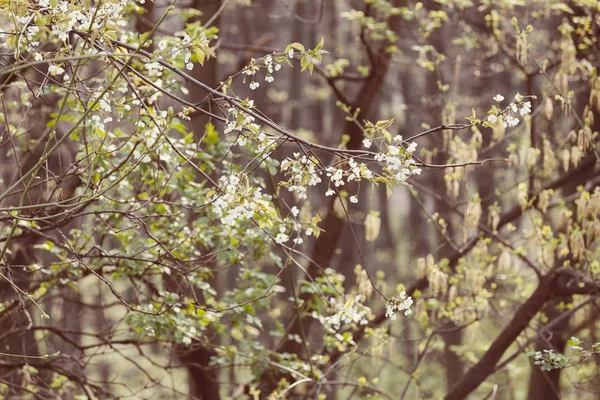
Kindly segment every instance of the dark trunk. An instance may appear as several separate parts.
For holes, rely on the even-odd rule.
[[[553,274],[542,279],[538,287],[528,299],[528,300],[519,307],[513,318],[509,323],[497,337],[477,364],[470,368],[465,375],[453,388],[445,397],[445,400],[457,400],[464,399],[482,383],[493,372],[496,365],[506,350],[516,339],[524,329],[528,326],[530,322],[552,296],[554,284],[556,278]]]
[[[532,365],[530,378],[528,400],[560,400],[560,381],[561,369],[559,368],[548,371],[542,371],[539,365]],[[535,351],[541,351],[550,349],[557,353],[564,353],[566,345],[566,334],[569,330],[569,319],[541,332],[536,344]],[[544,312],[548,318],[550,323],[562,314],[557,308],[559,301],[558,299],[552,301],[544,308]],[[571,301],[564,299],[559,299],[563,301]]]

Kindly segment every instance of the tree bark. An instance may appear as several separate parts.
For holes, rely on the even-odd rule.
[[[543,307],[552,296],[556,277],[553,273],[542,279],[539,285],[527,301],[520,306],[510,322],[497,337],[478,363],[469,369],[462,380],[460,380],[444,398],[446,400],[457,400],[464,399],[484,381],[493,372],[496,365],[506,350],[516,339],[523,330],[528,326],[530,322]]]
[[[539,365],[531,365],[528,400],[560,400],[560,381],[561,369],[559,368],[548,371],[542,371]],[[565,332],[569,330],[569,320],[567,320],[549,330],[541,332],[536,344],[536,351],[542,351],[546,349],[551,349],[558,353],[563,353],[566,346],[566,341]],[[556,307],[560,300],[565,301],[565,298],[554,300],[548,303],[543,311],[551,322],[562,314]]]

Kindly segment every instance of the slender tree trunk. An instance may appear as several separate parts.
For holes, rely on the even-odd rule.
[[[190,381],[190,397],[194,399],[211,400],[216,400],[220,399],[217,369],[210,368],[209,364],[211,357],[215,355],[214,350],[205,343],[194,340],[190,346],[177,346],[176,353],[187,367]],[[217,61],[214,57],[205,62],[204,66],[196,65],[191,75],[195,78],[211,87],[217,87],[219,78]],[[216,14],[221,6],[221,1],[208,2],[200,0],[194,0],[192,7],[202,11],[201,21],[206,22]],[[201,138],[205,130],[206,124],[211,120],[205,114],[197,112],[192,116],[190,124],[197,138]],[[208,94],[196,88],[191,88],[189,101],[198,104],[205,99]],[[209,99],[202,107],[209,111],[213,109],[211,102]],[[220,25],[220,16],[213,23],[214,27]],[[218,282],[211,282],[212,286],[217,286]]]

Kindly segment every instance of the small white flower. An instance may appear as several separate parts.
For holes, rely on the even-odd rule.
[[[254,81],[253,81],[249,84],[249,88],[252,90],[258,89],[257,88],[261,85],[258,82]]]
[[[194,67],[192,63],[190,62],[186,64],[186,69],[189,70],[193,70],[193,66]]]
[[[513,127],[519,124],[519,119],[509,115],[505,118],[504,123],[505,127]]]
[[[275,238],[275,242],[278,244],[282,244],[288,241],[289,240],[289,236],[283,233],[279,233]]]
[[[306,233],[307,236],[311,236],[313,234],[313,230],[312,228],[308,228],[305,233]]]
[[[517,102],[521,102],[523,100],[523,96],[518,93],[515,96],[514,100]]]
[[[327,196],[331,196],[335,194],[335,191],[333,189],[329,189],[325,194]]]
[[[487,119],[488,119],[488,121],[492,123],[496,123],[498,119],[496,115],[492,114],[490,115],[489,115]]]
[[[294,217],[297,217],[298,216],[300,211],[299,210],[296,206],[294,206],[291,208],[291,212]]]
[[[495,96],[494,96],[493,100],[497,102],[501,102],[505,99],[504,98],[502,95],[498,94]]]
[[[274,69],[275,71],[279,71],[281,68],[281,64],[274,64]]]
[[[299,244],[298,245],[303,243],[303,239],[299,237],[297,239],[296,237],[293,241],[295,244]]]
[[[350,202],[353,203],[358,203],[358,198],[355,196],[351,196],[350,198]]]
[[[524,102],[520,111],[519,111],[521,116],[523,116],[527,115],[531,113],[531,102]]]
[[[66,71],[59,65],[55,64],[51,64],[48,68],[48,72],[53,76],[62,74]]]
[[[288,58],[293,58],[294,54],[294,50],[291,48],[288,52]]]
[[[407,148],[407,151],[411,153],[413,153],[415,151],[417,147],[417,143],[413,141]]]
[[[370,139],[364,138],[362,142],[364,147],[366,148],[370,148],[372,144],[372,141]]]
[[[271,75],[266,75],[265,77],[265,81],[268,83],[272,83],[274,81],[274,77]]]

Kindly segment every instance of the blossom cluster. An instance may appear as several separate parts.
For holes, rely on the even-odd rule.
[[[221,220],[224,225],[233,226],[240,220],[246,220],[251,219],[261,206],[266,207],[266,201],[263,199],[262,188],[256,188],[244,194],[245,189],[239,174],[233,174],[228,176],[221,176],[219,182],[223,192],[214,194],[212,200],[212,209]]]
[[[272,136],[268,135],[262,130],[260,125],[255,122],[255,118],[242,110],[234,107],[229,107],[227,110],[227,121],[224,132],[226,134],[234,132],[239,132],[239,135],[236,140],[238,145],[243,147],[248,144],[248,139],[253,139],[257,145],[255,149],[256,154],[262,153],[270,147],[274,145],[276,141]],[[251,110],[254,106],[254,101],[246,99],[242,103],[243,106]]]
[[[280,70],[282,65],[274,60],[272,55],[268,55],[264,57],[263,62],[266,68],[267,72],[265,76],[265,81],[268,83],[272,83],[274,80],[273,73]],[[261,85],[254,79],[256,72],[260,69],[255,64],[244,69],[243,73],[244,75],[252,77],[252,81],[250,82],[249,87],[251,90],[255,90]]]
[[[354,323],[362,325],[368,324],[371,313],[369,308],[365,306],[362,302],[364,298],[362,295],[357,295],[353,298],[351,298],[344,302],[340,302],[335,298],[331,298],[329,302],[331,307],[336,311],[332,316],[325,317],[323,321],[325,326],[336,331],[340,329],[341,324],[347,324]]]
[[[162,38],[158,41],[156,54],[169,59],[177,59],[180,66],[182,60],[186,70],[193,70],[194,66],[193,61],[198,61],[202,66],[205,60],[216,55],[209,45],[211,38],[216,38],[216,36],[207,37],[206,31],[191,30],[177,31],[174,36]]]
[[[22,50],[33,53],[35,60],[43,60],[43,55],[35,49],[43,41],[43,37],[47,31],[39,28],[38,24],[51,27],[50,34],[62,42],[67,41],[72,31],[98,31],[106,27],[117,29],[128,24],[123,17],[123,11],[127,4],[127,0],[119,0],[99,3],[97,7],[74,6],[70,1],[58,1],[53,7],[50,0],[40,0],[32,11],[23,15],[19,15],[19,7],[9,8],[7,15],[8,19],[14,26],[13,32],[17,33],[16,42],[11,44],[14,48],[14,54],[18,55]],[[98,40],[103,40],[101,35]]]
[[[389,300],[386,305],[386,317],[388,317],[392,320],[396,320],[397,316],[396,312],[404,311],[404,315],[407,316],[412,314],[410,307],[413,303],[412,297],[408,296],[405,291],[401,291]]]
[[[293,158],[286,158],[281,165],[281,171],[290,176],[289,180],[286,182],[281,182],[280,185],[287,187],[288,191],[296,193],[299,199],[307,199],[307,186],[315,186],[322,182],[321,173],[317,168],[316,160],[311,159],[297,152],[293,154]]]
[[[395,179],[396,183],[404,183],[410,176],[419,174],[423,171],[416,166],[416,161],[412,158],[412,154],[416,151],[417,145],[414,141],[407,146],[403,146],[403,140],[402,136],[398,135],[391,139],[391,144],[387,144],[387,152],[382,152],[375,155],[374,158],[377,161],[386,163],[386,169],[390,171],[393,178]],[[367,142],[363,141],[363,145],[366,147],[370,147],[372,143],[369,139]]]
[[[417,144],[413,142],[403,150],[399,146],[391,145],[388,146],[388,152],[385,154],[381,154],[375,157],[376,161],[378,158],[387,162],[387,168],[395,173],[395,179],[400,183],[405,181],[412,175],[419,175],[422,171],[421,169],[416,167],[416,161],[409,155],[416,151]],[[394,139],[399,138],[397,141],[399,144],[402,140],[401,136],[398,136]]]
[[[524,101],[524,97],[518,93],[517,93],[514,98],[505,111],[501,111],[495,107],[491,112],[487,119],[491,124],[495,124],[499,121],[502,121],[504,127],[513,127],[519,124],[520,120],[516,115],[518,114],[522,117],[531,113],[531,101]],[[498,94],[492,99],[499,104],[504,100],[503,95]]]
[[[259,130],[260,126],[254,122],[255,118],[239,109],[234,107],[231,107],[226,110],[228,111],[227,118],[227,123],[224,132],[226,134],[236,131],[242,133],[244,129],[255,131]],[[249,108],[253,108],[254,104],[253,100],[248,100],[245,105]]]
[[[370,179],[373,177],[373,172],[363,163],[357,163],[352,157],[348,161],[348,170],[332,167],[327,168],[327,175],[330,179],[331,182],[336,188],[344,185],[346,182],[359,181],[363,178]],[[333,195],[336,192],[330,188],[326,193],[327,196]],[[343,181],[345,177],[346,181]]]

